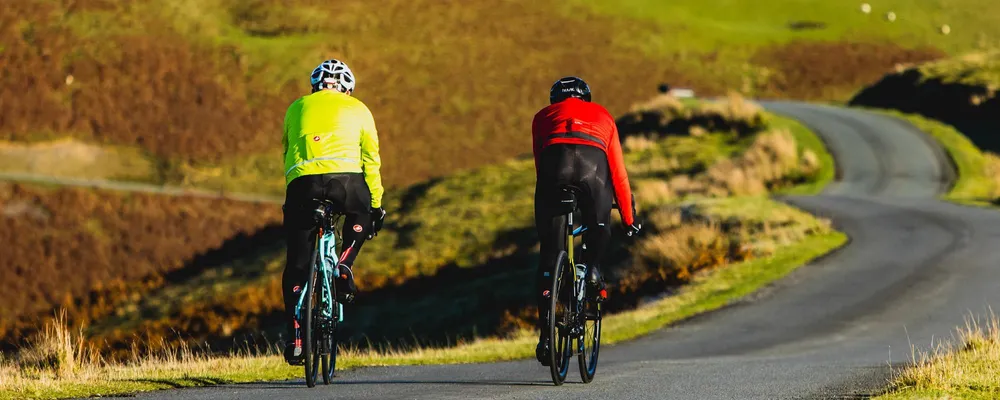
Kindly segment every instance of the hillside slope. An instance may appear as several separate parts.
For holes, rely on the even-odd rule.
[[[995,152],[1000,151],[1000,137],[995,133],[1000,126],[1000,51],[969,54],[954,58],[915,65],[887,75],[880,80],[858,92],[850,101],[851,105],[887,108],[909,113],[915,113],[939,120],[955,126],[969,137],[979,148]]]
[[[877,13],[865,15],[852,5],[784,0],[740,4],[722,0],[662,2],[647,0],[576,2],[511,0],[490,3],[472,2],[456,6],[432,0],[340,1],[335,8],[316,0],[173,0],[152,2],[97,0],[29,0],[11,2],[0,10],[0,37],[5,44],[0,54],[0,101],[6,110],[0,118],[0,139],[22,142],[73,136],[94,143],[124,145],[146,156],[140,171],[115,172],[130,179],[246,191],[251,188],[280,194],[280,159],[275,156],[284,107],[306,90],[305,76],[320,59],[337,56],[348,61],[359,75],[358,96],[372,108],[383,136],[386,181],[395,186],[501,161],[524,152],[531,113],[545,104],[547,86],[558,76],[578,73],[593,84],[596,98],[617,114],[626,111],[630,100],[648,95],[661,82],[693,88],[700,94],[720,94],[729,89],[760,96],[839,99],[900,62],[927,60],[998,40],[1000,31],[984,17],[995,14],[997,3],[986,0],[961,0],[912,6],[896,0],[875,4]],[[894,24],[881,19],[878,14],[892,7],[900,17]],[[936,34],[938,22],[956,26],[951,36]]]

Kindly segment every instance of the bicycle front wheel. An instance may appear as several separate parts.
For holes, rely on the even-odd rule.
[[[328,386],[332,381],[335,362],[335,350],[330,351],[330,343],[332,338],[328,336],[322,339],[321,344],[317,347],[321,348],[319,356],[321,361],[322,369],[323,383]]]
[[[324,384],[329,385],[335,376],[335,371],[337,352],[337,343],[333,334],[325,340],[326,345],[329,350],[324,354],[322,359],[323,377]]]
[[[572,314],[571,309],[574,296],[573,282],[574,270],[568,266],[568,254],[564,251],[560,251],[553,269],[552,288],[550,292],[550,305],[548,319],[549,338],[551,342],[550,351],[550,370],[553,381],[557,386],[562,384],[565,380],[569,369],[569,360],[572,355],[570,331]]]
[[[584,325],[582,336],[578,339],[580,342],[580,352],[578,358],[581,377],[584,383],[588,383],[592,381],[596,372],[600,346],[602,319],[601,311],[597,302],[591,301],[584,301],[584,314],[580,317]]]
[[[338,346],[336,335],[340,310],[338,303],[333,302],[333,317],[328,321],[328,325],[324,331],[322,346],[322,371],[324,384],[329,385],[332,381],[335,375],[335,371]],[[331,298],[336,299],[336,289],[331,285],[332,294]]]
[[[302,326],[302,330],[305,336],[303,343],[304,362],[306,383],[309,388],[315,387],[317,378],[317,374],[319,367],[319,359],[317,356],[316,335],[314,331],[316,326],[314,307],[318,303],[315,299],[318,269],[317,270],[318,249],[314,249],[308,279],[303,307],[305,316]]]

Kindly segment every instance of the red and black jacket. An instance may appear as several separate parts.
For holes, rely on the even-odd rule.
[[[580,144],[602,148],[607,157],[616,199],[622,220],[627,225],[633,225],[634,215],[631,190],[624,162],[620,140],[615,122],[610,113],[601,105],[574,98],[570,98],[545,107],[536,114],[532,123],[533,148],[536,170],[538,166],[538,158],[544,148],[553,144]]]

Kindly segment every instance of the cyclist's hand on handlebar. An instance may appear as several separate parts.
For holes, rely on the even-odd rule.
[[[384,208],[378,207],[380,208],[371,208],[370,213],[371,218],[372,222],[372,228],[371,232],[368,237],[369,240],[376,236],[383,226],[385,216],[387,214]]]
[[[626,235],[630,237],[635,236],[641,231],[642,227],[641,223],[637,222],[632,223],[634,224],[628,226],[625,228],[626,232]]]

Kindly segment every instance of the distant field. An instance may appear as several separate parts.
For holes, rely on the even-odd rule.
[[[575,0],[570,3],[588,6],[599,13],[650,21],[669,30],[670,37],[650,41],[649,49],[667,52],[682,50],[693,52],[715,51],[721,47],[752,49],[758,46],[800,39],[824,41],[849,39],[890,40],[908,46],[932,46],[956,54],[1000,43],[1000,27],[996,26],[994,17],[1000,10],[1000,4],[987,0],[928,0],[917,2],[906,0],[885,0],[849,2],[825,0],[769,0],[750,3],[734,0],[685,0],[668,2],[655,0]],[[942,35],[938,29],[943,24],[950,24],[950,35]],[[884,18],[889,11],[896,13],[897,20],[891,23]],[[871,14],[861,12],[861,3],[871,4]]]
[[[745,2],[719,0],[666,2],[647,0],[572,2],[512,0],[492,3],[466,2],[458,6],[431,0],[339,1],[335,7],[319,0],[170,0],[153,2],[29,0],[6,3],[0,13],[0,37],[5,45],[0,54],[0,100],[6,109],[0,120],[0,140],[35,141],[71,136],[88,141],[133,146],[149,156],[157,172],[136,179],[219,188],[280,191],[280,122],[285,106],[306,90],[305,75],[321,58],[338,57],[348,60],[359,76],[358,96],[372,108],[382,133],[387,182],[399,186],[502,160],[527,152],[527,132],[531,114],[545,104],[547,86],[558,76],[578,73],[594,85],[596,100],[607,104],[615,114],[625,112],[632,99],[648,96],[660,82],[694,88],[699,94],[714,95],[733,89],[751,95],[840,100],[901,62],[926,60],[998,43],[1000,30],[988,17],[1000,11],[998,3],[987,0],[922,1],[918,7],[901,0],[873,3],[874,13],[865,16],[854,3],[780,0]],[[951,23],[952,34],[945,36],[936,31],[941,23]],[[890,24],[881,15],[891,8],[899,18]]]

